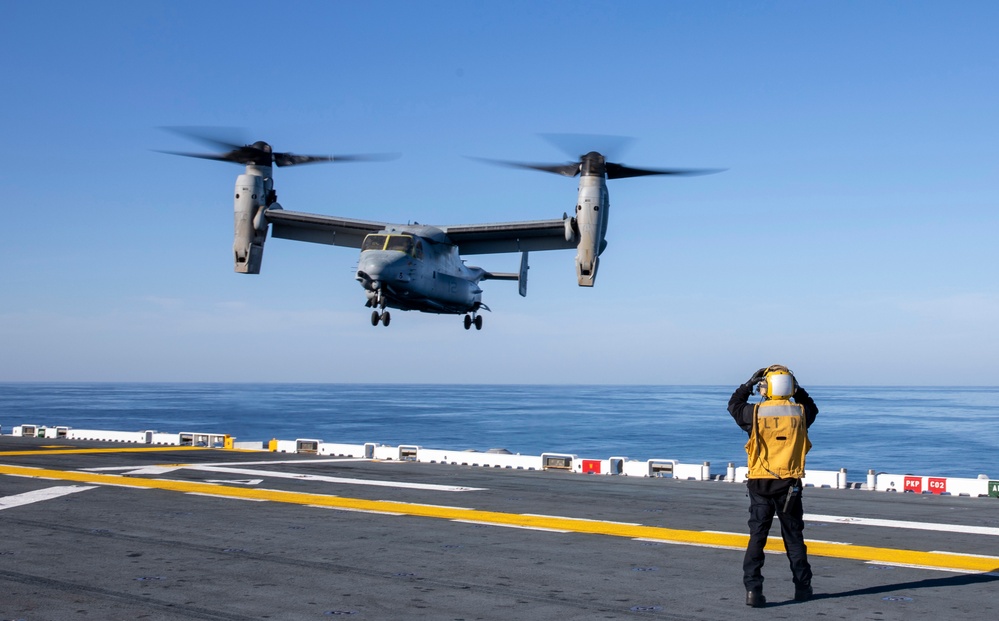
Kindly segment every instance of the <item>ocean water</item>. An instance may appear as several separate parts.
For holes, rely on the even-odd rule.
[[[290,384],[62,383],[0,383],[0,426],[6,434],[13,425],[30,424],[105,430],[226,433],[242,441],[307,438],[342,443],[410,444],[451,450],[504,448],[521,455],[560,451],[586,458],[676,459],[685,463],[712,462],[712,473],[723,473],[728,462],[745,465],[745,435],[725,410],[733,387],[707,386],[629,386]],[[814,446],[808,457],[809,469],[826,470],[848,469],[850,481],[865,481],[867,471],[960,477],[999,476],[999,388],[897,387],[808,387],[821,412],[809,433]]]

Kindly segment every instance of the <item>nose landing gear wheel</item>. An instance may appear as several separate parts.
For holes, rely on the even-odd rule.
[[[371,322],[372,326],[377,326],[379,322],[380,318],[378,311],[373,311],[371,315]]]
[[[467,315],[464,316],[463,324],[465,329],[469,330],[472,324],[472,320],[471,316]]]
[[[381,322],[384,326],[388,326],[391,320],[390,313],[387,311],[380,313],[377,310],[372,312],[371,317],[371,322],[372,326],[377,326]]]

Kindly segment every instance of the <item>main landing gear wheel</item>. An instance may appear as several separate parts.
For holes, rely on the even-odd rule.
[[[387,311],[380,313],[377,311],[373,311],[371,315],[371,322],[373,326],[377,326],[380,321],[384,326],[388,326],[391,320],[390,313]]]
[[[465,315],[463,322],[464,327],[467,331],[474,324],[477,330],[481,330],[483,321],[481,315],[475,315],[474,318],[470,315]]]

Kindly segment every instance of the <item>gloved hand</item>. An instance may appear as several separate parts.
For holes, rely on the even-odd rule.
[[[750,388],[752,388],[766,377],[767,368],[759,368],[753,375],[744,385]]]

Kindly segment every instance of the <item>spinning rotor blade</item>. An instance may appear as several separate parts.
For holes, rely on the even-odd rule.
[[[217,155],[171,151],[159,150],[153,150],[156,152],[187,157],[220,161],[232,161],[225,156],[227,155]]]
[[[592,134],[546,133],[538,135],[543,139],[563,152],[571,158],[581,157],[581,155],[595,150],[608,158],[617,159],[635,139],[630,137],[610,135]]]
[[[725,169],[642,169],[629,167],[619,164],[606,162],[607,179],[616,179],[656,175],[665,175],[688,176],[710,174],[721,172]]]
[[[515,162],[500,160],[496,160],[484,158],[470,157],[470,159],[503,166],[536,170],[558,174],[569,177],[577,176],[580,171],[580,163],[578,162],[561,165],[557,164],[538,164]]]
[[[574,157],[579,157],[577,162],[562,165],[556,164],[539,164],[483,160],[510,166],[538,170],[560,174],[566,176],[576,176],[585,171],[589,174],[600,174],[605,172],[607,179],[617,179],[657,175],[692,176],[721,172],[725,169],[653,169],[637,168],[607,161],[611,157],[617,158],[612,153],[619,153],[634,140],[629,137],[605,135],[567,134],[541,134],[542,138]],[[598,149],[591,149],[592,145],[599,145]]]
[[[396,159],[401,156],[397,153],[386,153],[364,154],[319,156],[313,156],[297,155],[290,153],[274,153],[274,160],[277,166],[287,166],[307,163],[320,162],[363,162],[386,161]]]
[[[240,128],[232,127],[213,127],[207,126],[201,127],[189,126],[191,127],[167,126],[159,128],[201,143],[213,149],[228,151],[236,148],[241,144],[246,144],[244,133]]]
[[[224,150],[225,153],[207,154],[167,151],[159,151],[164,153],[248,165],[269,166],[273,164],[281,167],[320,162],[379,161],[397,158],[398,154],[341,155],[297,155],[290,152],[273,152],[271,145],[263,141],[242,145],[223,139],[207,135],[203,130],[194,130],[190,128],[168,128],[165,129]]]
[[[644,169],[630,167],[615,163],[607,162],[605,166],[608,179],[619,179],[644,176],[661,175],[688,176],[711,174],[723,171],[725,169]],[[512,167],[544,171],[558,174],[569,177],[579,176],[584,161],[589,155],[582,157],[579,162],[564,164],[543,164],[525,163],[479,158],[470,158],[490,163]],[[602,158],[602,156],[594,151],[590,153]]]

